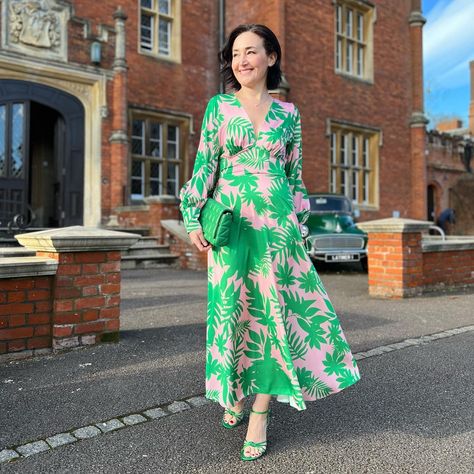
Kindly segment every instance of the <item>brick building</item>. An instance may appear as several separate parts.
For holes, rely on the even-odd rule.
[[[53,227],[71,225],[149,225],[162,217],[178,218],[177,199],[180,187],[191,175],[201,118],[207,100],[221,89],[216,56],[224,35],[241,22],[267,23],[282,41],[285,79],[275,94],[297,103],[302,113],[305,161],[303,178],[310,192],[325,191],[344,192],[359,204],[363,219],[391,216],[394,211],[403,217],[426,218],[425,118],[423,112],[422,65],[422,29],[424,21],[419,0],[316,0],[309,2],[293,0],[238,1],[184,0],[139,0],[126,2],[79,0],[3,0],[1,15],[0,76],[0,228],[33,218],[33,227]]]
[[[474,234],[474,176],[473,172],[474,166],[474,61],[470,61],[470,89],[469,122],[467,127],[463,127],[462,121],[457,119],[446,120],[438,123],[435,129],[428,132],[426,146],[427,150],[428,184],[428,220],[434,220],[445,208],[453,208],[456,213],[456,222],[450,232],[459,235]]]

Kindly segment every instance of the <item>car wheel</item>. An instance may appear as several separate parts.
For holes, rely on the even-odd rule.
[[[368,259],[367,257],[360,260],[361,267],[364,272],[368,272]]]

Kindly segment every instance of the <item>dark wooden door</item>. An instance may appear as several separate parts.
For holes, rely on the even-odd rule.
[[[62,91],[46,86],[25,81],[7,80],[0,80],[0,227],[6,228],[16,216],[23,216],[16,219],[25,220],[30,219],[29,210],[29,149],[30,103],[35,102],[57,111],[58,119],[54,126],[54,151],[57,174],[56,182],[50,192],[55,193],[56,210],[54,219],[58,226],[83,225],[84,173],[84,108],[77,98]]]
[[[28,175],[29,165],[28,161],[29,127],[29,101],[2,101],[0,105],[0,227],[7,227],[16,221],[16,226],[25,223],[28,219]]]

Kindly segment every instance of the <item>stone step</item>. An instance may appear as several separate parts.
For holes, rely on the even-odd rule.
[[[151,255],[157,255],[157,256],[165,254],[169,254],[169,246],[157,246],[150,245],[146,246],[132,247],[122,253],[123,256],[130,256]]]
[[[0,237],[0,246],[1,248],[10,247],[19,247],[20,245],[18,241],[15,238],[11,237]]]
[[[155,260],[160,260],[164,261],[173,260],[179,257],[177,256],[179,255],[169,253],[165,254],[145,253],[147,254],[135,255],[128,255],[122,256],[121,260],[123,261],[138,260],[148,260],[146,259]]]
[[[169,245],[167,244],[163,244],[159,243],[156,239],[144,239],[142,238],[134,244],[131,248],[161,248],[166,247]]]
[[[33,250],[27,249],[23,247],[19,246],[16,247],[13,246],[9,247],[0,247],[0,258],[16,257],[31,256],[35,256],[36,254],[37,253]]]
[[[132,269],[155,268],[163,268],[177,266],[178,262],[179,256],[175,254],[157,254],[152,254],[132,255],[128,255],[122,256],[121,263],[121,269]]]
[[[124,227],[115,227],[107,226],[109,227],[104,227],[108,230],[118,231],[121,232],[132,233],[140,235],[143,237],[147,237],[148,236],[150,232],[150,228],[148,227],[134,227],[130,228]]]

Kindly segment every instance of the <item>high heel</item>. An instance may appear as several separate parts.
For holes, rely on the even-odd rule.
[[[257,459],[261,457],[265,454],[267,446],[267,440],[261,442],[257,442],[249,441],[245,438],[243,446],[241,450],[241,459],[244,461],[251,461]],[[270,408],[267,410],[262,412],[256,411],[252,409],[250,411],[257,414],[267,414],[266,420],[266,424],[265,429],[267,429],[269,424],[269,419],[271,410]],[[245,449],[248,447],[253,447],[258,449],[257,455],[251,456],[245,456]]]
[[[229,429],[234,428],[240,424],[243,420],[245,415],[243,408],[241,412],[234,412],[233,410],[226,408],[224,411],[224,415],[222,419],[222,426]],[[229,414],[234,417],[236,421],[232,424],[225,421],[225,414]]]

